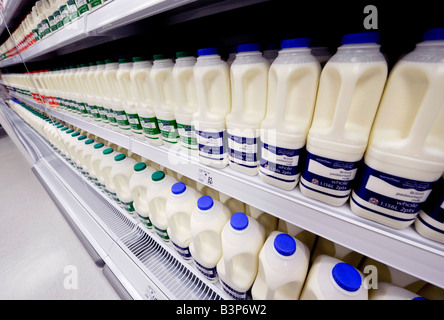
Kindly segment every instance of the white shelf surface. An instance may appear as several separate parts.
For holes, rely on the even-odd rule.
[[[133,152],[194,180],[210,186],[220,192],[224,193],[252,206],[353,250],[438,286],[444,288],[444,245],[424,238],[415,231],[413,225],[403,230],[397,230],[357,216],[350,209],[348,204],[338,207],[333,207],[319,201],[303,196],[298,187],[291,191],[285,191],[265,183],[257,176],[249,176],[233,170],[229,167],[218,169],[203,165],[195,158],[191,158],[164,146],[155,146],[133,136],[128,136],[71,114],[44,107],[28,99],[20,98],[20,100],[43,111],[48,114],[124,147]],[[208,184],[207,176],[211,176],[212,184]]]

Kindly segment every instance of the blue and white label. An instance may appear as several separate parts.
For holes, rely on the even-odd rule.
[[[192,257],[190,252],[189,247],[183,247],[179,245],[173,241],[170,242],[173,244],[175,250],[179,253],[182,258],[188,261],[191,260]]]
[[[307,152],[307,158],[302,176],[301,183],[307,188],[315,192],[325,193],[334,197],[343,198],[348,197],[350,193],[352,185],[351,185],[356,176],[359,162],[349,162],[336,160],[318,156]]]
[[[259,137],[252,138],[248,138],[229,134],[228,141],[228,145],[229,151],[228,155],[230,161],[243,166],[251,168],[255,168],[259,165],[258,146]]]
[[[208,280],[212,282],[216,282],[218,280],[218,276],[216,266],[209,268],[202,265],[195,260],[194,261],[197,268]]]
[[[236,300],[250,300],[251,298],[248,294],[248,292],[244,292],[233,289],[233,288],[221,279],[220,281],[225,292],[229,295]]]
[[[399,177],[379,171],[365,165],[356,188],[355,188],[352,200],[357,205],[373,212],[381,214],[395,219],[404,221],[413,220],[418,212],[422,203],[426,201],[431,192],[433,182],[420,181]]]
[[[433,189],[429,197],[421,206],[421,210],[431,218],[440,223],[444,223],[444,179],[442,178],[439,182],[434,185]]]
[[[300,172],[298,165],[299,163],[300,153],[302,149],[293,149],[283,148],[261,142],[261,150],[260,171],[264,174],[273,177],[273,178],[287,182],[292,182],[296,181],[296,179]]]
[[[225,156],[226,152],[225,131],[218,131],[212,132],[196,130],[199,153],[199,156],[207,158],[214,160],[223,160]]]

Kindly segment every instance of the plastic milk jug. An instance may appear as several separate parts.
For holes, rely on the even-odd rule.
[[[249,297],[247,292],[252,286],[257,274],[259,261],[259,253],[265,241],[265,230],[263,226],[254,219],[241,212],[236,212],[231,216],[230,221],[225,224],[221,234],[222,252],[222,256],[217,265],[217,272],[224,291],[237,300],[245,300]]]
[[[151,221],[149,217],[149,209],[147,196],[147,190],[151,182],[151,177],[155,170],[143,162],[139,162],[134,166],[132,175],[129,182],[129,188],[133,201],[133,206],[140,220],[148,229],[152,229],[152,225]]]
[[[100,111],[98,106],[101,101],[96,98],[96,94],[97,86],[95,82],[95,75],[97,68],[96,62],[90,62],[89,65],[86,76],[86,81],[85,86],[87,97],[87,102],[89,106],[90,114],[95,122],[101,122],[101,116]]]
[[[171,187],[178,181],[171,176],[167,175],[162,171],[157,171],[152,174],[151,178],[152,180],[147,190],[146,196],[147,198],[149,210],[149,216],[154,228],[156,233],[164,242],[169,243],[170,239],[167,230],[168,226],[168,222],[165,209],[167,200],[171,192]]]
[[[317,241],[316,246],[311,257],[312,262],[320,255],[328,255],[336,258],[357,268],[364,257],[363,255],[348,248],[333,242],[325,238],[319,236]]]
[[[80,133],[76,131],[70,135],[70,137],[67,142],[67,157],[69,158],[69,162],[72,166],[73,165],[75,160],[74,157],[73,149],[78,137],[80,136]]]
[[[92,179],[90,175],[91,169],[91,159],[93,154],[95,150],[95,145],[99,143],[92,138],[85,141],[85,144],[84,149],[82,153],[82,168],[84,172],[83,173],[87,176],[89,180],[93,180]]]
[[[174,80],[177,97],[177,106],[174,113],[176,119],[178,132],[180,141],[181,149],[185,154],[197,154],[197,142],[194,125],[193,124],[193,115],[197,110],[196,89],[195,85],[193,69],[196,62],[196,58],[182,51],[176,53],[176,58],[177,58],[172,71]]]
[[[103,156],[100,163],[100,169],[101,174],[98,178],[100,183],[105,186],[104,190],[106,194],[116,201],[118,201],[118,197],[117,197],[115,185],[111,179],[111,175],[110,175],[112,168],[114,165],[114,157],[118,154],[112,148],[108,148],[103,151]]]
[[[348,200],[351,190],[351,185],[355,178],[357,171],[357,167],[364,154],[367,144],[370,131],[387,77],[387,63],[379,48],[379,34],[374,32],[350,34],[344,36],[336,54],[330,59],[322,70],[312,124],[308,134],[306,147],[307,151],[306,159],[300,183],[301,192],[307,196],[324,202],[334,206],[340,206]]]
[[[196,131],[200,162],[218,168],[225,168],[228,164],[228,160],[225,129],[226,129],[225,120],[231,109],[231,94],[229,68],[226,62],[222,60],[218,54],[216,48],[198,49],[198,56],[194,69],[198,110],[193,116],[194,123]]]
[[[91,156],[90,165],[88,165],[89,171],[89,175],[91,179],[91,180],[98,188],[103,189],[104,186],[100,183],[99,176],[101,176],[100,167],[100,163],[103,156],[103,150],[107,148],[105,146],[103,143],[99,142],[94,145],[94,150]]]
[[[259,174],[262,180],[267,183],[286,190],[293,190],[299,181],[301,169],[300,157],[306,142],[307,135],[312,121],[320,73],[320,66],[318,61],[311,55],[309,47],[309,39],[305,38],[283,40],[278,56],[270,67],[268,82],[268,93],[267,112],[264,120],[261,124],[261,156]]]
[[[107,113],[109,124],[112,128],[118,130],[117,114],[116,113],[117,107],[121,111],[124,109],[117,105],[120,105],[120,89],[118,86],[116,75],[119,64],[110,58],[105,61],[105,68],[103,74],[103,86],[104,92],[103,99]]]
[[[259,255],[259,266],[258,273],[251,291],[254,300],[298,300],[307,274],[310,257],[310,252],[305,244],[285,233],[275,231],[270,234],[262,248]]]
[[[85,142],[80,144],[76,151],[77,152],[77,156],[76,158],[78,167],[82,174],[89,176],[87,175],[89,175],[88,171],[85,157],[88,152],[89,154],[89,159],[94,145],[94,140],[92,139],[86,139],[83,141]]]
[[[280,219],[278,223],[278,227],[277,230],[286,233],[300,241],[304,243],[308,248],[311,253],[313,249],[314,248],[317,237],[317,235],[300,227],[281,219]]]
[[[190,221],[190,228],[192,237],[192,241],[189,246],[190,252],[197,268],[209,281],[214,282],[218,281],[216,266],[222,255],[221,234],[222,230],[229,219],[231,215],[230,209],[218,201],[213,199],[209,196],[203,196],[197,201],[197,206],[192,213]]]
[[[115,161],[110,173],[111,179],[115,187],[116,193],[118,197],[123,208],[131,214],[134,214],[133,199],[129,187],[129,182],[131,178],[135,164],[138,163],[133,158],[129,157],[122,153],[115,156],[114,159]]]
[[[139,119],[136,108],[136,100],[135,89],[131,80],[131,74],[133,66],[133,62],[126,59],[119,59],[119,68],[116,74],[117,80],[118,81],[122,96],[122,102],[126,116],[126,120],[125,127],[129,126],[131,131],[132,131],[133,135],[137,136],[142,134],[142,128],[140,124]]]
[[[354,267],[333,257],[325,255],[320,255],[313,263],[310,269],[299,300],[368,300],[368,291],[363,284],[363,275]]]
[[[423,204],[415,221],[415,227],[416,231],[424,237],[438,242],[444,243],[444,175],[434,187],[431,193],[425,203]]]
[[[63,156],[68,159],[69,157],[70,159],[69,153],[68,144],[72,134],[74,133],[74,130],[72,129],[68,129],[66,132],[65,130],[63,135],[62,133],[62,146],[61,151]]]
[[[186,261],[191,261],[191,254],[189,250],[189,245],[191,241],[190,223],[191,215],[197,204],[198,199],[201,197],[201,194],[191,187],[187,186],[182,182],[176,182],[171,188],[171,192],[166,203],[165,211],[168,222],[168,227],[167,231],[174,248]]]
[[[369,300],[428,300],[421,297],[417,294],[410,291],[387,282],[378,282],[378,288],[369,291]]]
[[[94,78],[91,80],[93,84],[92,92],[94,95],[96,102],[97,108],[101,118],[101,124],[109,125],[108,115],[108,111],[110,111],[106,108],[106,104],[104,101],[106,93],[105,83],[104,76],[104,71],[106,67],[105,63],[102,61],[96,61],[96,68],[94,74]]]
[[[444,171],[444,89],[444,28],[430,30],[424,34],[423,42],[417,44],[415,50],[405,56],[395,65],[390,74],[372,130],[367,150],[364,159],[365,164],[352,196],[351,209],[356,214],[400,230],[413,223],[420,209],[420,205],[427,199],[433,187],[433,183],[439,179]]]
[[[81,169],[81,165],[79,157],[79,150],[81,150],[83,145],[87,138],[86,135],[80,135],[72,146],[72,154],[71,152],[74,167],[80,170]]]
[[[251,44],[244,44],[237,47],[238,52],[235,59],[230,68],[231,90],[232,103],[231,106],[231,111],[226,118],[226,123],[228,135],[228,155],[230,167],[237,171],[253,176],[258,174],[259,159],[259,128],[261,123],[265,116],[267,104],[267,87],[269,66],[269,62],[264,58],[259,50],[259,44],[253,43]]]
[[[155,112],[157,119],[162,139],[165,145],[169,147],[178,143],[177,125],[174,113],[177,104],[177,100],[172,72],[174,64],[172,60],[161,54],[158,54],[153,57],[154,59],[153,66],[150,74],[156,100]]]
[[[159,145],[163,144],[160,134],[159,128],[154,110],[155,104],[155,99],[150,74],[152,66],[152,62],[142,57],[133,57],[133,67],[130,76],[136,98],[136,108],[143,136],[146,140],[153,144]]]

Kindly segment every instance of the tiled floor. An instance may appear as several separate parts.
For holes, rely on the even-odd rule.
[[[56,300],[67,299],[120,299],[102,273],[100,268],[96,266],[76,236],[33,173],[30,167],[12,141],[7,135],[1,135],[0,140],[0,299],[52,299]]]

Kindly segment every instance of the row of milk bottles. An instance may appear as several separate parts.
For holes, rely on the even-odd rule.
[[[103,71],[106,85],[100,86],[106,90],[97,101],[114,107],[119,128],[124,131],[130,131],[129,114],[134,120],[137,116],[152,128],[143,134],[149,141],[173,145],[180,141],[185,150],[197,150],[200,160],[207,165],[222,168],[229,164],[234,169],[250,175],[258,174],[265,182],[289,191],[299,183],[302,194],[335,206],[340,206],[349,200],[352,211],[358,215],[398,229],[405,228],[414,222],[422,236],[443,242],[444,219],[441,214],[423,214],[417,219],[418,213],[444,171],[444,132],[440,124],[444,119],[443,61],[444,57],[444,27],[427,31],[415,50],[398,61],[387,80],[387,62],[378,48],[379,34],[372,32],[345,35],[337,52],[322,68],[310,52],[308,38],[284,40],[278,55],[271,65],[262,55],[257,44],[238,45],[236,56],[230,67],[220,57],[215,48],[199,49],[197,61],[192,57],[178,57],[175,63],[161,55],[156,55],[153,66],[146,62],[142,69],[144,85],[136,86],[137,81],[130,76],[136,67],[125,61],[110,64],[111,71]],[[68,82],[42,80],[42,86],[57,93],[64,92],[75,101],[94,93],[89,83],[81,79],[92,72],[76,68],[77,72],[66,70],[61,73]],[[142,96],[141,87],[152,91]],[[176,72],[180,69],[183,73],[183,81]]]
[[[167,243],[171,242],[173,247],[186,262],[194,262],[198,270],[210,281],[220,281],[225,291],[234,299],[326,299],[420,299],[423,295],[435,299],[443,299],[442,290],[414,277],[397,270],[293,225],[263,213],[252,207],[209,189],[201,188],[192,180],[186,179],[180,182],[181,178],[178,174],[168,170],[160,171],[157,165],[135,155],[130,155],[116,151],[106,142],[85,132],[79,132],[51,119],[16,101],[16,105],[9,103],[19,115],[42,135],[76,167],[99,187],[105,190],[115,200],[120,202],[129,213],[137,213],[143,223]],[[378,270],[379,288],[369,291],[365,285],[365,271],[367,266],[375,266]]]
[[[17,45],[18,52],[21,52],[49,34],[63,27],[86,12],[95,10],[108,0],[38,0],[20,24],[18,28],[11,34],[11,37]],[[11,49],[14,43],[10,42],[0,45],[0,53],[5,53]]]

